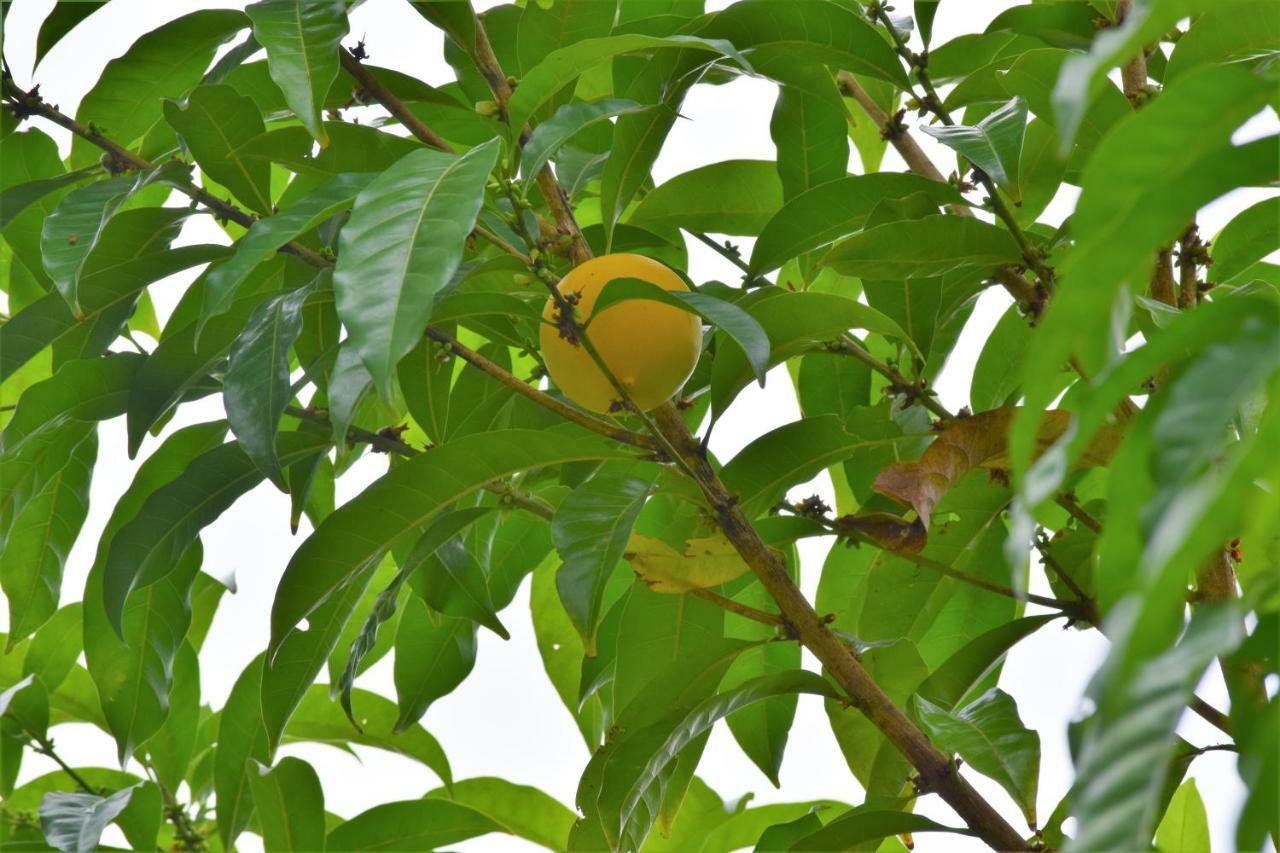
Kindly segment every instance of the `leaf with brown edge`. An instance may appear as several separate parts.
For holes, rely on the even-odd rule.
[[[688,539],[682,552],[660,539],[633,532],[623,555],[634,571],[653,591],[661,593],[683,593],[692,589],[713,587],[734,579],[748,571],[748,567],[729,540],[722,534]]]
[[[1017,412],[1017,408],[1008,407],[975,414],[947,424],[918,460],[890,464],[878,474],[873,484],[874,491],[914,508],[923,526],[928,529],[933,508],[965,474],[977,467],[1000,470],[1008,467],[1008,431]],[[1112,426],[1100,431],[1080,459],[1080,464],[1086,467],[1105,465],[1120,441],[1120,431]],[[1037,438],[1037,452],[1043,451],[1067,430],[1073,416],[1069,411],[1056,410],[1046,413]]]

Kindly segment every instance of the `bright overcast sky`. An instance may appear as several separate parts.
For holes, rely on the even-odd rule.
[[[569,806],[589,753],[543,672],[528,615],[528,581],[503,618],[513,637],[507,643],[482,630],[476,669],[457,691],[433,705],[422,722],[443,743],[457,779],[489,774],[540,787]],[[220,707],[241,669],[267,644],[269,611],[276,584],[293,550],[310,529],[290,537],[288,498],[264,484],[238,503],[203,534],[206,572],[222,578],[234,577],[239,591],[224,598],[201,656],[204,699]],[[106,64],[145,32],[200,7],[245,5],[193,0],[115,0],[55,47],[32,77],[34,34],[53,0],[17,0],[6,18],[5,52],[19,84],[40,83],[42,96],[71,114]],[[1065,734],[1089,677],[1106,651],[1098,632],[1062,631],[1054,623],[1015,648],[1005,665],[1001,687],[1017,699],[1023,721],[1041,735],[1043,757],[1038,812],[1046,819],[1069,785],[1072,773]],[[755,803],[827,798],[860,802],[861,791],[844,764],[818,699],[804,696],[799,705],[777,791],[743,755],[722,724],[711,737],[698,774],[727,800],[753,793]],[[658,182],[707,163],[734,158],[774,159],[768,126],[776,88],[764,80],[743,78],[723,87],[698,86],[691,92],[654,172]],[[361,761],[328,747],[305,745],[281,749],[311,761],[321,776],[328,809],[346,818],[384,801],[413,798],[438,785],[431,773],[415,762],[357,746]],[[365,37],[372,63],[410,73],[434,85],[450,81],[453,74],[442,58],[442,37],[402,0],[368,0],[351,14],[352,39]],[[63,604],[79,597],[101,529],[137,465],[125,460],[125,427],[122,419],[104,424],[89,518],[70,560],[63,588]],[[786,371],[777,369],[763,390],[752,385],[718,427],[711,448],[724,460],[756,436],[799,416]],[[1229,850],[1243,791],[1230,752],[1210,752],[1191,765],[1209,810],[1216,849]],[[999,288],[984,294],[937,386],[943,402],[953,410],[967,404],[969,380],[979,347],[1010,300]],[[942,2],[934,30],[934,44],[980,29],[1013,1]],[[113,766],[114,747],[109,737],[83,724],[57,730],[60,751],[77,765]],[[691,240],[689,273],[695,281],[736,279],[735,270],[709,249]],[[1201,231],[1211,236],[1237,212],[1260,198],[1258,192],[1237,192],[1201,214]],[[829,540],[802,541],[803,589],[812,598]],[[339,486],[339,499],[348,498],[385,470],[385,458],[370,455]],[[163,434],[190,423],[223,417],[220,396],[186,406]],[[921,835],[916,840],[919,851],[986,849],[956,836]],[[162,321],[192,274],[152,286]],[[1019,826],[1017,807],[997,785],[966,772],[983,793]],[[455,846],[470,851],[535,849],[517,838],[491,836]],[[361,677],[360,685],[394,697],[389,657]],[[191,219],[182,242],[228,242],[207,217]],[[1189,714],[1179,731],[1199,746],[1216,742],[1215,730]],[[956,826],[960,821],[935,796],[922,801],[919,811]],[[1201,695],[1220,707],[1227,705],[1225,691],[1215,671],[1200,687]],[[18,783],[54,769],[51,761],[28,753]],[[1042,219],[1058,222],[1074,202],[1074,192],[1063,192]],[[916,137],[940,164],[952,156],[922,133]],[[40,129],[53,134],[66,153],[70,136],[42,121]],[[825,476],[796,494],[831,491]],[[884,169],[904,168],[890,148]],[[1276,124],[1273,112],[1248,130]],[[239,846],[252,850],[258,840],[245,835]],[[861,171],[856,152],[851,154],[850,171]],[[149,438],[142,456],[160,444]],[[728,3],[708,0],[709,10]]]

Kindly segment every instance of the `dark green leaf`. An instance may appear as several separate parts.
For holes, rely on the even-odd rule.
[[[762,230],[752,252],[750,267],[754,273],[764,273],[805,252],[820,248],[862,228],[875,206],[886,198],[898,198],[922,192],[937,204],[963,204],[963,199],[954,187],[909,174],[878,173],[845,177],[814,188],[791,199],[770,219]]]
[[[196,88],[184,104],[172,100],[164,102],[164,114],[167,121],[177,132],[204,174],[225,187],[241,202],[263,215],[271,215],[270,163],[241,159],[236,152],[237,147],[265,131],[263,120],[252,100],[226,85],[203,85]]]
[[[397,362],[414,347],[431,315],[432,300],[455,273],[483,200],[485,182],[498,157],[499,144],[493,140],[459,157],[428,149],[413,152],[382,173],[359,194],[349,222],[342,228],[334,285],[339,315],[351,333],[351,339],[384,398],[389,400]]]
[[[921,128],[927,133],[954,150],[988,175],[1017,202],[1021,199],[1019,164],[1027,121],[1027,104],[1021,97],[1015,97],[973,126],[955,125]]]
[[[124,413],[130,386],[142,361],[140,356],[130,353],[119,353],[100,358],[73,361],[61,366],[53,376],[28,388],[24,393],[0,437],[0,458],[12,457],[34,436],[45,430],[55,429],[72,420],[92,422],[108,420]]]
[[[0,716],[16,723],[25,734],[33,738],[45,739],[50,720],[49,697],[44,685],[35,675],[30,674],[0,693]]]
[[[782,188],[775,164],[769,161],[747,160],[729,160],[711,164],[676,176],[647,194],[628,220],[629,224],[659,230],[680,227],[688,230],[740,235],[756,235],[782,205]]]
[[[232,346],[224,383],[224,400],[228,421],[244,452],[269,479],[284,489],[283,471],[276,455],[275,442],[279,421],[291,397],[289,352],[301,329],[303,304],[313,291],[312,285],[269,298],[250,315],[243,330]]]
[[[200,678],[199,663],[196,651],[189,643],[183,643],[173,661],[173,678],[168,697],[168,712],[160,729],[139,746],[139,752],[144,754],[155,775],[156,781],[170,791],[176,791],[184,780],[196,747],[197,730],[200,718]]]
[[[387,803],[375,807],[356,816],[337,827],[329,835],[326,843],[327,849],[372,851],[385,850],[429,850],[452,845],[470,838],[501,830],[501,826],[479,812],[467,806],[442,799],[429,798]]]
[[[637,112],[645,107],[635,102],[624,99],[608,99],[592,103],[574,101],[561,107],[547,120],[538,124],[523,147],[520,164],[520,172],[524,179],[524,191],[528,192],[541,169],[565,143],[584,130],[608,121],[612,117]]]
[[[39,811],[41,827],[47,841],[54,847],[67,853],[90,853],[98,848],[100,839],[107,826],[123,812],[140,785],[118,791],[106,797],[85,793],[48,793],[41,802]]]
[[[767,334],[756,319],[734,304],[705,293],[695,292],[667,291],[648,282],[635,279],[618,279],[609,282],[601,292],[593,307],[593,317],[598,315],[611,305],[631,299],[647,299],[664,303],[697,315],[708,323],[721,329],[741,348],[758,382],[763,386],[770,353],[770,342]]]
[[[770,131],[777,153],[777,171],[782,184],[784,198],[789,200],[816,186],[845,177],[848,171],[849,145],[847,117],[840,95],[828,70],[819,65],[796,65],[788,60],[785,73],[779,76],[771,66],[762,70],[780,79],[779,93],[770,122]]]
[[[59,3],[54,6],[41,24],[36,43],[35,61],[37,65],[43,58],[61,39],[98,8],[98,4],[86,3]]]
[[[450,616],[455,616],[483,625],[503,639],[510,639],[509,633],[498,618],[489,592],[484,568],[460,537],[454,537],[433,550],[424,560],[414,579],[414,588],[435,611]]]
[[[395,730],[400,732],[417,722],[435,700],[452,692],[470,673],[475,664],[476,648],[476,626],[471,620],[432,614],[420,597],[412,596],[406,603],[397,634],[394,676],[400,711]]]
[[[137,187],[135,178],[126,175],[92,182],[69,193],[45,221],[41,239],[44,268],[59,291],[76,312],[80,312],[78,292],[80,276],[88,257],[99,241],[108,222],[120,206]]]
[[[253,799],[246,765],[250,760],[265,762],[270,761],[270,751],[261,708],[261,685],[263,656],[259,655],[245,669],[237,679],[221,711],[214,757],[214,774],[215,794],[218,803],[217,826],[224,849],[230,849],[236,838],[248,824],[253,811]]]
[[[251,758],[245,770],[252,790],[255,811],[260,825],[264,848],[271,851],[310,851],[323,849],[325,838],[325,813],[323,792],[316,771],[306,762],[296,757],[285,757],[269,768]]]
[[[163,98],[182,99],[199,83],[217,48],[249,23],[238,10],[201,10],[175,19],[143,35],[121,56],[109,62],[97,82],[80,103],[75,116],[81,124],[92,125],[118,143],[127,146],[145,135],[161,120]],[[75,136],[69,160],[75,169],[96,162],[101,151],[87,140]]]
[[[282,91],[289,106],[323,148],[330,142],[322,121],[321,112],[323,101],[338,73],[340,41],[348,32],[347,10],[341,0],[264,0],[247,7],[245,11],[252,23],[255,40],[266,49],[271,77]]]
[[[556,574],[556,587],[567,614],[582,638],[588,655],[596,652],[596,634],[604,614],[606,588],[629,540],[632,527],[650,492],[651,483],[620,472],[614,473],[607,470],[583,484],[566,497],[557,510],[551,529],[553,541],[563,564]]]
[[[1021,262],[1021,254],[1017,244],[1007,230],[974,218],[951,215],[937,215],[915,220],[889,222],[859,233],[837,244],[822,258],[822,264],[844,274],[868,278],[885,279],[936,276],[967,267],[988,271],[1002,265]]]

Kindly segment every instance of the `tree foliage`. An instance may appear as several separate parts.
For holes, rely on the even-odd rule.
[[[1210,235],[1197,229],[1197,212],[1237,190],[1276,185],[1278,137],[1240,128],[1276,107],[1280,29],[1269,0],[1075,0],[1014,6],[980,31],[933,43],[937,0],[895,10],[879,0],[741,0],[709,13],[701,0],[534,0],[475,13],[465,2],[412,2],[456,76],[439,87],[370,63],[342,0],[259,0],[244,10],[195,11],[150,30],[111,61],[70,116],[5,60],[0,138],[0,576],[9,621],[0,664],[0,847],[94,850],[112,823],[135,848],[230,850],[247,831],[273,849],[432,849],[502,832],[557,850],[898,849],[909,834],[972,834],[998,849],[1207,849],[1206,805],[1186,770],[1206,748],[1235,750],[1246,796],[1233,843],[1242,850],[1277,842],[1280,716],[1274,689],[1280,588],[1280,208],[1268,196]],[[742,275],[672,293],[630,278],[608,284],[595,310],[650,301],[697,316],[705,328],[699,365],[677,399],[644,413],[620,396],[605,416],[579,408],[547,381],[537,343],[549,289],[578,262],[612,251],[650,255],[686,275],[689,239],[709,245]],[[525,580],[545,671],[591,751],[572,807],[508,779],[457,779],[422,716],[473,672],[481,631],[508,639],[509,607]],[[288,493],[299,543],[274,594],[268,642],[216,709],[200,691],[201,646],[226,589],[203,571],[202,531],[258,486]],[[1071,736],[1075,783],[1057,804],[1039,798],[1040,741],[999,681],[1004,657],[1035,632],[1066,624],[1110,641]],[[821,701],[863,801],[728,805],[696,775],[709,734],[719,722],[775,786],[798,703]],[[689,92],[743,77],[777,84],[770,124],[776,160],[720,160],[657,184],[651,173]],[[280,745],[306,741],[387,749],[422,763],[441,787],[343,819],[328,812],[320,775]],[[707,452],[707,432],[767,370],[767,382],[794,384],[802,415],[723,460]],[[981,294],[1004,289],[1012,302],[981,347],[964,411],[948,411],[932,390]],[[63,583],[68,555],[84,529],[94,467],[144,456],[98,537],[83,587]],[[72,721],[97,727],[131,771],[93,767],[55,751],[51,729]],[[37,61],[70,31],[93,26],[94,4],[58,3],[38,31]],[[160,324],[149,288],[188,268],[199,272]],[[372,453],[382,476],[339,505],[334,482]],[[213,394],[227,418],[170,429],[175,411]],[[1194,711],[1221,730],[1220,743],[1192,744],[1178,736],[1179,720]],[[1194,694],[1208,668],[1221,666],[1231,703],[1219,711]],[[589,324],[560,301],[559,330],[597,359]],[[391,654],[395,699],[361,688],[363,672]],[[182,226],[212,215],[226,239],[192,246]],[[951,826],[914,813],[917,799],[938,796],[959,816]],[[824,565],[801,565],[795,543],[816,536],[831,545]],[[25,756],[55,756],[62,770],[18,783]],[[835,507],[796,491],[824,471],[835,486]],[[1009,795],[998,811],[969,783],[978,774]],[[123,417],[128,446],[99,442],[99,425]],[[1064,188],[1079,195],[1065,216],[1044,214]],[[935,163],[916,142],[925,133],[950,151]],[[819,579],[813,605],[799,592],[800,577]]]

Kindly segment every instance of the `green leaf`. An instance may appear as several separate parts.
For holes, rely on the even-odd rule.
[[[130,353],[119,353],[100,358],[71,361],[61,366],[53,376],[27,388],[0,436],[0,458],[8,458],[19,452],[25,443],[45,430],[55,429],[73,420],[92,422],[108,420],[124,413],[129,388],[142,361],[140,356]]]
[[[61,607],[36,633],[32,639],[22,663],[22,674],[36,674],[49,690],[56,690],[62,683],[75,664],[82,650],[83,638],[83,616],[80,601]]]
[[[224,383],[224,400],[228,421],[244,452],[265,475],[283,489],[284,485],[283,472],[276,454],[275,442],[280,419],[291,398],[289,351],[301,331],[303,305],[314,289],[311,285],[269,298],[250,315],[243,330],[232,346]]]
[[[894,279],[934,276],[969,267],[989,272],[1002,265],[1021,263],[1021,253],[1013,237],[1004,229],[971,217],[936,215],[921,219],[890,222],[863,231],[835,245],[820,262],[843,274],[878,279]]]
[[[35,61],[37,65],[44,57],[61,39],[98,8],[97,4],[81,3],[56,4],[41,24],[36,43]]]
[[[218,47],[249,23],[239,10],[200,10],[173,20],[143,35],[121,56],[109,62],[97,82],[80,103],[75,116],[81,124],[92,125],[115,141],[127,147],[147,134],[162,119],[163,98],[178,99],[185,97],[200,81]],[[101,151],[87,140],[77,137],[72,140],[70,160],[74,169],[97,162]]]
[[[579,486],[563,500],[556,512],[551,528],[552,539],[563,563],[556,575],[556,587],[567,614],[581,637],[588,654],[595,655],[597,632],[604,615],[606,589],[630,538],[632,527],[650,493],[651,483],[622,471],[612,472],[607,469]]]
[[[523,188],[526,193],[530,190],[539,172],[561,147],[586,129],[606,123],[612,117],[633,113],[644,109],[643,105],[624,99],[606,99],[598,102],[573,101],[562,106],[546,121],[539,123],[523,146],[520,164],[520,172],[524,179]]]
[[[343,823],[329,833],[326,842],[327,849],[372,851],[385,850],[430,850],[450,845],[492,832],[503,831],[501,826],[478,811],[461,804],[441,799],[430,798],[387,803],[372,808]]]
[[[1014,210],[1015,219],[1021,227],[1026,228],[1035,222],[1048,206],[1057,192],[1066,173],[1067,163],[1058,157],[1055,131],[1049,123],[1039,118],[1033,118],[1027,126],[1018,168],[1019,181],[1022,198],[1021,205]]]
[[[628,219],[629,224],[660,231],[677,227],[692,231],[704,231],[735,235],[756,235],[782,205],[782,186],[774,162],[754,160],[729,160],[715,163],[675,176],[647,194]]]
[[[237,147],[266,131],[263,120],[252,100],[226,85],[204,85],[196,88],[184,104],[171,100],[164,101],[164,118],[176,131],[204,174],[225,187],[240,201],[259,213],[268,216],[272,213],[270,163],[243,159],[236,154]]]
[[[117,818],[128,805],[131,797],[143,783],[118,791],[106,797],[85,793],[48,793],[41,802],[39,812],[41,829],[50,845],[68,853],[91,853],[98,848],[100,839],[107,826]]]
[[[45,273],[40,242],[43,223],[70,190],[63,188],[36,198],[24,210],[16,211],[9,207],[10,197],[6,194],[0,216],[6,219],[3,235],[4,241],[12,249],[11,272],[6,277],[6,292],[17,286],[19,269],[23,269],[41,290],[49,289],[51,282]],[[0,151],[0,186],[7,191],[11,189],[21,197],[23,184],[61,178],[67,171],[62,162],[57,146],[49,136],[35,129],[5,136]],[[11,304],[11,313],[20,305]]]
[[[577,816],[556,799],[536,788],[515,784],[499,777],[476,777],[456,782],[451,789],[437,789],[426,794],[426,798],[445,799],[468,807],[491,819],[507,834],[525,839],[554,851],[567,850],[568,834]]]
[[[8,603],[9,627],[6,652],[19,640],[26,638],[57,611],[66,561],[88,513],[89,488],[98,451],[97,432],[91,429],[86,432],[60,467],[21,508],[6,535],[0,538],[0,583]]]
[[[783,693],[733,712],[727,719],[728,728],[741,749],[775,787],[782,787],[779,776],[798,702],[796,694]],[[722,691],[733,689],[754,679],[799,669],[801,665],[801,650],[797,644],[768,643],[747,649],[736,658],[726,674],[721,686]],[[736,601],[763,609],[774,606],[760,585],[754,585],[735,596]],[[730,627],[735,636],[753,639],[769,639],[773,632],[769,626],[754,625],[742,628]]]
[[[266,51],[271,77],[283,93],[289,106],[323,148],[330,142],[322,121],[321,111],[324,99],[338,74],[340,41],[348,32],[347,10],[341,0],[264,0],[246,7],[245,11],[252,23],[255,38]]]
[[[112,539],[104,565],[103,591],[109,620],[119,634],[125,600],[132,590],[145,587],[165,577],[173,568],[173,563],[197,537],[200,531],[263,479],[263,474],[237,442],[228,442],[204,453],[190,463],[180,476],[155,491],[145,502],[134,519],[122,526]],[[321,452],[329,446],[328,438],[293,432],[281,435],[278,440],[279,462],[286,465]]]
[[[1088,49],[1097,31],[1097,13],[1089,4],[1080,0],[1069,2],[1017,6],[1003,11],[993,19],[987,28],[987,32],[1008,31],[1035,37],[1052,46],[1070,49]]]
[[[1040,743],[1038,735],[1026,728],[1019,717],[1016,704],[1010,695],[993,688],[963,707],[950,711],[933,704],[921,696],[915,697],[920,721],[940,749],[960,755],[974,769],[998,782],[1018,804],[1031,826],[1036,825],[1036,797],[1040,760]]]
[[[248,824],[253,811],[253,800],[250,777],[246,765],[251,760],[262,762],[270,761],[270,751],[261,708],[261,677],[263,656],[259,655],[245,669],[237,679],[221,711],[214,755],[214,779],[215,795],[219,804],[216,816],[219,836],[225,849],[231,849],[237,836]]]
[[[1268,256],[1280,242],[1280,197],[1271,197],[1251,206],[1232,219],[1212,241],[1212,280],[1223,283],[1245,283],[1245,272],[1255,263]]]
[[[0,194],[0,230],[6,228],[15,218],[32,204],[62,188],[75,184],[94,174],[95,168],[88,168],[53,177],[13,184],[5,188]]]
[[[428,555],[413,579],[414,588],[435,611],[446,615],[460,617],[484,626],[505,640],[510,639],[509,633],[498,618],[489,593],[485,571],[477,557],[471,552],[459,536],[445,542]]]
[[[183,642],[173,660],[173,678],[168,697],[168,712],[160,729],[140,745],[139,752],[145,755],[158,783],[171,791],[176,790],[184,780],[196,747],[197,730],[200,717],[200,673],[197,652],[189,643]]]
[[[799,851],[848,850],[864,842],[877,840],[895,835],[928,832],[946,832],[964,835],[972,835],[970,830],[944,826],[924,816],[895,810],[878,809],[865,805],[854,809],[834,820],[822,829],[796,842],[790,849]]]
[[[791,3],[786,0],[749,0],[733,4],[717,15],[708,31],[731,42],[740,49],[752,48],[752,62],[777,61],[778,57],[803,57],[807,60],[877,77],[904,89],[909,89],[909,82],[896,55],[886,39],[856,10],[836,3],[824,2]]]
[[[1194,778],[1185,781],[1178,789],[1164,814],[1156,831],[1156,846],[1161,853],[1189,853],[1211,849],[1207,813]]]
[[[626,457],[627,452],[620,447],[574,433],[504,430],[468,436],[401,463],[358,496],[331,514],[296,552],[280,581],[272,611],[272,654],[292,629],[365,567],[374,564],[388,547],[429,521],[449,505],[487,483],[522,470],[573,461]]]
[[[475,664],[476,648],[476,626],[471,620],[432,614],[420,597],[412,596],[406,602],[397,633],[394,678],[400,711],[395,730],[400,732],[417,722],[435,700],[450,693],[469,675]]]
[[[245,769],[252,791],[255,812],[258,818],[265,850],[310,851],[323,849],[325,841],[325,813],[323,792],[316,771],[306,762],[296,757],[285,757],[271,768],[251,759]]]
[[[378,176],[358,196],[350,219],[342,229],[334,285],[339,315],[349,330],[351,339],[384,399],[392,399],[391,387],[397,363],[413,348],[430,319],[433,297],[449,282],[457,268],[483,200],[485,183],[498,157],[499,144],[493,140],[459,157],[428,149],[415,150]]]
[[[1271,6],[1262,0],[1248,0],[1218,5],[1205,4],[1205,12],[1197,16],[1192,25],[1179,37],[1164,76],[1166,84],[1195,69],[1210,63],[1225,63],[1266,57],[1280,50],[1280,25]]]
[[[750,65],[731,44],[722,40],[706,39],[685,35],[658,37],[639,34],[620,35],[586,39],[553,51],[531,68],[526,70],[508,105],[509,125],[516,134],[549,99],[593,65],[622,54],[656,48],[682,48],[709,52],[734,59],[742,68],[750,70]]]
[[[1201,607],[1196,610],[1180,643],[1162,654],[1150,658],[1117,677],[1116,658],[1124,652],[1113,651],[1091,687],[1091,692],[1103,691],[1097,716],[1091,721],[1076,756],[1077,784],[1073,794],[1072,814],[1078,819],[1078,831],[1066,850],[1128,849],[1145,848],[1150,842],[1157,816],[1152,808],[1164,783],[1165,769],[1176,738],[1174,729],[1207,665],[1218,655],[1230,651],[1241,639],[1240,615],[1233,606]],[[1132,628],[1137,607],[1130,607],[1122,618]]]
[[[929,180],[912,174],[877,173],[844,177],[813,188],[791,199],[769,220],[761,231],[752,252],[750,267],[755,274],[767,272],[804,253],[827,245],[862,228],[873,210],[882,200],[922,193],[937,204],[963,204],[964,200],[953,186]]]
[[[639,279],[617,279],[609,282],[601,292],[593,307],[593,318],[611,305],[631,299],[646,299],[664,303],[696,315],[725,332],[741,349],[751,367],[757,381],[763,386],[770,352],[769,338],[758,321],[735,304],[705,293],[668,291]]]
[[[822,184],[845,177],[848,171],[849,151],[848,124],[840,93],[827,69],[817,65],[795,65],[788,59],[783,74],[778,75],[772,66],[761,69],[780,80],[779,93],[770,122],[770,131],[777,153],[777,171],[782,184],[784,197],[789,200],[806,191]]]
[[[43,683],[34,675],[29,674],[16,683],[0,693],[0,716],[16,723],[28,736],[42,739],[46,737],[50,719],[48,694]]]
[[[781,853],[790,849],[794,843],[823,828],[824,824],[816,812],[810,812],[791,821],[771,826],[762,832],[752,853]]]
[[[955,652],[933,671],[918,687],[915,695],[943,709],[953,709],[977,685],[981,685],[991,674],[996,672],[1010,649],[1019,642],[1059,616],[1050,614],[1020,618],[1000,625],[975,638]]]
[[[984,344],[975,366],[970,391],[970,404],[973,411],[980,412],[998,408],[1009,403],[1019,388],[1021,379],[1020,362],[1032,339],[1032,329],[1015,305],[1011,305],[1002,316]]]
[[[353,690],[353,702],[360,709],[356,719],[360,728],[355,728],[331,697],[327,685],[314,685],[307,690],[288,723],[282,739],[283,743],[318,742],[341,748],[351,744],[359,744],[395,753],[417,761],[432,771],[448,788],[454,784],[449,763],[440,743],[422,725],[415,725],[397,733],[395,728],[398,712],[395,702],[378,694],[357,688]]]
[[[989,176],[1017,202],[1021,199],[1019,176],[1019,164],[1027,122],[1027,104],[1021,97],[1016,97],[988,115],[974,126],[954,125],[935,127],[923,126],[922,130],[970,161]]]

